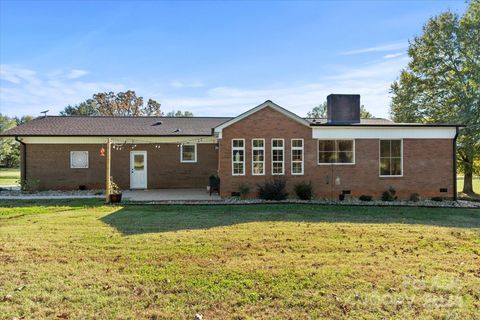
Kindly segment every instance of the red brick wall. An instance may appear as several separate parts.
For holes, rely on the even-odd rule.
[[[28,144],[27,149],[27,179],[34,179],[39,180],[39,189],[44,190],[61,190],[78,189],[78,185],[85,185],[90,189],[103,189],[105,182],[105,157],[99,156],[102,145],[84,144],[71,145],[65,144]],[[134,150],[140,151],[147,150],[147,157],[148,175],[147,180],[149,189],[167,188],[207,188],[209,175],[217,173],[218,152],[215,148],[215,144],[197,144],[197,163],[180,163],[180,148],[175,144],[160,144],[159,150],[151,145],[138,144]],[[125,148],[121,150],[112,150],[112,164],[111,173],[116,183],[123,189],[129,189],[130,183],[130,154],[131,148]],[[89,169],[70,169],[70,151],[89,151]]]
[[[344,190],[351,190],[353,196],[358,196],[364,194],[378,197],[391,186],[395,188],[400,198],[408,198],[411,193],[417,193],[421,196],[426,197],[438,196],[453,197],[453,179],[452,146],[453,140],[447,139],[404,139],[403,144],[404,155],[403,177],[384,178],[379,176],[379,139],[355,139],[355,165],[317,165],[317,140],[312,139],[312,133],[311,129],[281,114],[270,108],[266,108],[224,129],[219,144],[220,148],[219,159],[219,173],[221,180],[221,190],[222,196],[230,196],[232,192],[237,192],[240,184],[244,183],[250,186],[252,192],[251,197],[256,196],[256,185],[272,178],[271,171],[271,138],[285,138],[285,175],[288,191],[293,196],[293,186],[300,181],[312,181],[316,198],[336,198]],[[231,176],[231,139],[245,138],[245,176]],[[251,142],[252,138],[265,138],[265,176],[251,176],[251,161],[252,157]],[[304,138],[304,176],[292,176],[290,164],[290,142],[291,138]],[[448,188],[448,193],[440,193],[440,188]],[[335,185],[336,177],[340,177],[340,185]]]

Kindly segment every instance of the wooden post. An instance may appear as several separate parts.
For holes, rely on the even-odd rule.
[[[107,138],[106,158],[106,186],[105,191],[106,203],[110,203],[110,193],[111,187],[110,183],[111,169],[111,138]]]

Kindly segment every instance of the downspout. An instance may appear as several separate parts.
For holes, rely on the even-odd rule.
[[[15,136],[15,140],[20,143],[23,147],[22,150],[21,159],[23,159],[22,164],[22,168],[21,172],[23,172],[23,176],[20,177],[22,181],[27,180],[27,160],[26,156],[27,150],[27,146],[23,141],[18,138],[18,136]]]
[[[454,197],[454,201],[457,201],[458,198],[457,193],[457,159],[456,155],[457,151],[457,138],[459,133],[459,129],[460,128],[456,127],[456,133],[453,140],[453,156],[452,154],[453,160],[453,181]]]

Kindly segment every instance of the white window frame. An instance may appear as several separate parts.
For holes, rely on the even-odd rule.
[[[379,161],[378,166],[379,164],[379,177],[390,178],[394,178],[403,177],[404,175],[404,163],[403,144],[403,139],[379,139],[378,141]],[[401,175],[382,175],[381,172],[381,158],[382,160],[381,153],[381,141],[400,141],[401,143],[400,147],[401,147],[400,159],[401,165]],[[391,155],[389,158],[392,159]],[[391,154],[391,149],[390,151],[390,156]]]
[[[73,169],[88,169],[89,167],[89,152],[87,151],[70,151],[70,168]],[[73,164],[73,157],[75,153],[81,153],[86,154],[87,161],[86,162],[86,166],[84,167],[74,167]]]
[[[355,139],[347,138],[349,139],[337,138],[335,139],[317,139],[317,165],[328,165],[326,166],[333,165],[355,165],[356,163],[356,141]],[[331,163],[320,163],[319,160],[319,141],[340,141],[342,140],[346,140],[353,141],[353,162],[349,163],[337,163],[339,162]]]
[[[264,176],[266,171],[265,168],[265,139],[261,138],[253,138],[251,142],[252,146],[252,175],[255,176]],[[255,161],[254,158],[254,151],[262,151],[263,153],[263,161]],[[254,164],[256,163],[262,163],[263,165],[263,172],[261,173],[255,173],[254,170]],[[257,140],[262,141],[263,143],[263,147],[255,147],[253,142]]]
[[[292,139],[291,140],[291,174],[294,175],[304,175],[304,139],[298,138],[294,138]],[[294,161],[293,158],[293,151],[295,150],[301,150],[301,157],[302,155],[301,161]],[[295,163],[301,163],[301,173],[294,173],[293,168],[293,164]],[[293,141],[297,141],[297,140],[302,142],[302,147],[294,147],[293,145]]]
[[[232,160],[231,158],[232,172],[232,176],[245,176],[246,169],[245,166],[245,159],[246,155],[245,150],[245,139],[241,138],[233,138],[231,141],[231,154]],[[243,151],[243,161],[238,161],[240,162],[235,161],[234,156],[234,151],[236,150]],[[241,173],[234,173],[234,163],[243,163],[243,172]],[[236,140],[243,141],[243,147],[234,147],[232,143]]]
[[[272,138],[271,141],[271,171],[272,175],[284,175],[285,173],[285,140],[282,138]],[[280,173],[274,173],[274,163],[280,163],[280,161],[274,161],[273,158],[273,151],[275,150],[282,150],[282,162],[281,160],[282,166],[282,172]],[[276,140],[281,140],[282,142],[282,147],[274,147],[273,145],[273,141]]]
[[[184,144],[182,144],[181,143],[180,150],[180,159],[181,163],[196,163],[197,161],[197,144],[185,144],[186,146],[194,146],[194,160],[184,160],[183,157],[183,150]]]

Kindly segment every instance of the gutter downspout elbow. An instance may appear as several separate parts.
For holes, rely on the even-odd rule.
[[[19,142],[23,147],[21,157],[21,162],[22,166],[21,173],[21,178],[20,176],[21,181],[27,180],[27,161],[26,157],[27,151],[27,146],[22,140],[17,137],[19,136],[15,136],[15,141]]]

